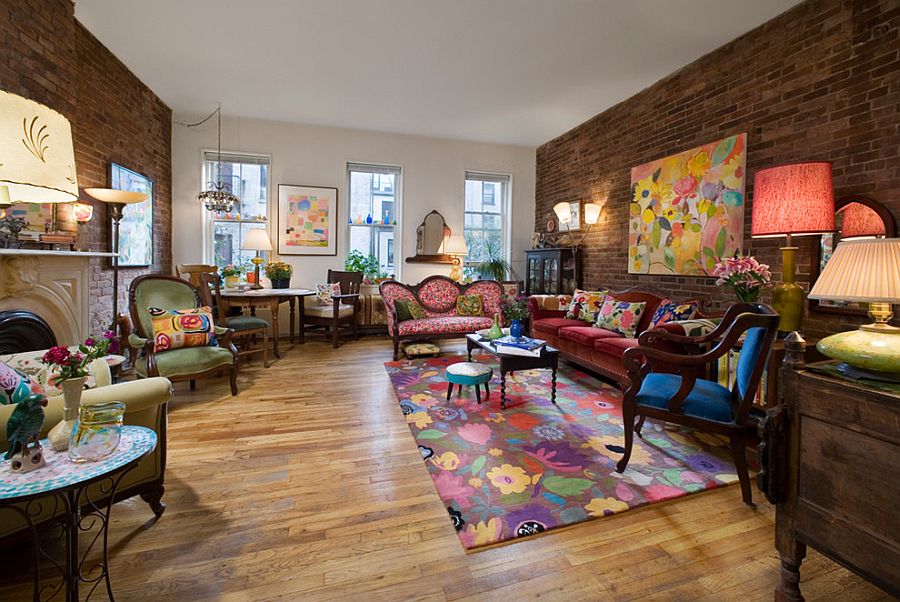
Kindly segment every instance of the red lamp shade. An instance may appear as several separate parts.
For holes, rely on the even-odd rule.
[[[873,209],[861,203],[852,202],[838,210],[842,218],[841,231],[841,240],[860,237],[886,236],[886,229],[882,217]]]
[[[812,235],[835,231],[835,216],[831,169],[831,162],[813,162],[782,165],[761,170],[755,173],[752,215],[752,237],[766,237],[786,235]]]

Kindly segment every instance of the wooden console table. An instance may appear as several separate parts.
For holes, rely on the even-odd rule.
[[[828,362],[803,366],[803,340],[786,341],[785,365],[781,374],[782,389],[779,404],[768,411],[761,427],[760,464],[759,487],[776,506],[776,544],[782,563],[780,583],[774,597],[781,601],[800,601],[800,566],[809,545],[893,595],[900,596],[900,516],[896,503],[900,496],[900,395],[815,372],[816,367]]]

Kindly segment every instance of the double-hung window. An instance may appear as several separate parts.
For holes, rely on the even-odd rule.
[[[218,179],[226,188],[242,200],[231,212],[217,212],[209,214],[210,233],[206,250],[207,260],[221,268],[226,265],[241,265],[251,268],[250,259],[255,256],[256,251],[242,251],[241,247],[248,230],[255,228],[268,229],[269,212],[269,169],[270,161],[269,156],[236,154],[222,154],[217,173],[217,151],[204,151],[203,163],[204,189]]]
[[[468,250],[465,264],[474,266],[485,260],[498,257],[508,259],[508,247],[506,231],[506,225],[508,217],[510,187],[510,175],[466,171],[465,178],[464,234]]]
[[[402,178],[400,167],[380,165],[349,163],[348,167],[349,231],[349,251],[359,251],[365,256],[374,256],[377,260],[383,276],[397,275],[399,265],[396,259],[398,238],[396,234],[400,212]]]

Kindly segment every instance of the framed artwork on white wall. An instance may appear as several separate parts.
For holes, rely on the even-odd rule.
[[[278,184],[278,251],[280,255],[336,255],[338,212],[338,189],[334,187],[321,187]]]

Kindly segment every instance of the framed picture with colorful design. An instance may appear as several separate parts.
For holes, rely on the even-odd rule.
[[[283,255],[336,255],[338,212],[338,189],[334,187],[321,187],[278,184],[278,254]]]
[[[111,161],[110,168],[109,187],[115,189],[148,194],[147,200],[140,203],[130,204],[124,207],[119,229],[118,247],[119,251],[118,267],[145,267],[153,265],[153,223],[154,181],[147,176]],[[111,236],[114,229],[111,225],[110,230]]]

